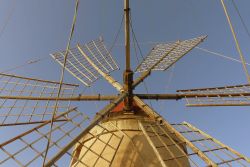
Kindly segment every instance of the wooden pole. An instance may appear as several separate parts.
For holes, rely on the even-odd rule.
[[[125,49],[126,63],[126,67],[123,75],[124,85],[124,89],[128,94],[129,95],[125,98],[124,103],[125,105],[124,110],[130,112],[128,111],[132,111],[133,91],[132,85],[133,83],[133,72],[131,69],[130,64],[130,13],[129,0],[124,0],[124,4],[125,20],[125,25],[124,29],[125,33]]]
[[[48,97],[30,96],[0,96],[0,99],[8,99],[25,100],[34,100],[49,101],[53,101],[57,100],[62,101],[106,101],[113,100],[119,96],[117,95],[78,95],[80,96],[64,97],[58,97],[60,98],[54,97]]]

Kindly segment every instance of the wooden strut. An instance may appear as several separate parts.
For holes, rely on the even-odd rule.
[[[201,97],[199,98],[214,97],[239,97],[250,96],[250,92],[245,92],[247,93],[226,93],[210,94],[199,93],[195,94],[187,94],[189,93],[183,94],[135,94],[142,99],[153,99],[157,100],[172,99],[179,100],[177,99],[188,98],[194,98]]]
[[[250,103],[240,103],[232,104],[234,103],[229,104],[231,103],[216,104],[211,104],[207,103],[209,104],[186,104],[186,107],[213,107],[228,106],[250,106]]]
[[[14,123],[0,124],[0,127],[8,126],[9,127],[10,126],[23,125],[38,124],[46,123],[51,120],[43,120],[45,121],[40,121],[26,122]],[[70,120],[68,119],[57,119],[59,120],[54,120],[54,122],[65,122]]]
[[[240,84],[242,85],[237,85],[225,86],[215,87],[201,88],[188,89],[184,90],[177,90],[177,92],[183,92],[198,91],[202,91],[217,90],[221,90],[221,89],[223,90],[233,88],[240,88],[250,86],[250,84]]]
[[[201,97],[199,98],[219,97],[229,97],[227,98],[235,97],[245,97],[250,96],[250,93],[227,93],[223,94],[224,93],[220,94],[134,94],[134,96],[138,96],[140,99],[153,100],[179,100],[185,98],[194,98]],[[119,95],[102,95],[98,94],[100,95],[83,95],[68,97],[58,97],[60,98],[54,97],[49,97],[29,96],[0,96],[0,99],[8,99],[27,100],[45,100],[54,101],[58,99],[58,100],[63,101],[108,101],[116,99]]]
[[[55,84],[60,84],[60,82],[54,81],[45,80],[33,78],[24,77],[10,74],[0,73],[1,76],[11,77],[16,78],[27,80],[30,80],[34,81],[43,82]],[[66,83],[62,83],[63,85],[72,86],[79,87],[79,85],[75,84]]]
[[[250,82],[250,78],[248,70],[246,66],[246,61],[244,57],[238,41],[235,31],[231,22],[230,16],[229,15],[227,11],[226,4],[225,6],[224,0],[221,0],[221,3],[225,14],[232,33],[236,46],[238,52],[243,66],[243,68],[245,72],[246,77],[248,81],[249,84]]]
[[[30,96],[0,96],[0,99],[8,99],[25,100],[39,100],[44,101],[42,100],[49,101],[57,101],[55,100],[62,101],[108,101],[113,100],[119,96],[117,95],[78,95],[80,96],[64,97],[58,97],[60,98],[54,97],[48,97]]]

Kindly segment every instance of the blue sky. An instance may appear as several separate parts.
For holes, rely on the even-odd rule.
[[[65,50],[74,11],[74,1],[64,0],[45,0],[41,1],[27,0],[18,1],[12,0],[0,0],[0,72],[24,63],[29,59],[46,58],[46,59],[34,65],[30,65],[11,72],[17,74],[54,80],[60,80],[60,67],[50,58],[48,54],[61,50]],[[219,0],[136,0],[131,2],[133,24],[137,39],[141,44],[142,53],[145,57],[152,46],[151,42],[164,42],[192,38],[201,35],[209,35],[206,41],[199,46],[204,48],[224,54],[233,58],[239,59],[237,51],[225,16]],[[172,71],[173,76],[170,85],[168,81],[171,74],[171,69],[164,72],[155,72],[145,81],[150,93],[160,93],[173,92],[178,89],[183,89],[201,87],[208,87],[239,84],[246,84],[247,81],[241,64],[231,61],[194,49],[176,64]],[[170,122],[178,122],[187,121],[240,152],[250,157],[250,146],[249,142],[250,134],[250,114],[249,107],[223,107],[187,108],[184,101],[152,102],[153,107]],[[73,38],[72,45],[87,42],[100,36],[104,37],[106,44],[110,46],[120,25],[123,9],[123,0],[80,0],[79,13]],[[238,16],[232,5],[231,0],[225,1],[247,62],[250,62],[250,39],[245,32]],[[122,70],[124,66],[123,32],[121,32],[112,53]],[[117,92],[101,78],[93,86],[94,92],[108,94]],[[236,1],[247,26],[250,27],[249,14],[250,1],[246,0]],[[91,115],[98,110],[90,103],[77,103]],[[73,77],[67,73],[64,81],[81,84]],[[132,46],[132,66],[134,70],[138,63]],[[112,74],[117,80],[122,81],[121,70]],[[146,92],[142,86],[135,91]],[[92,93],[91,88],[85,93]]]

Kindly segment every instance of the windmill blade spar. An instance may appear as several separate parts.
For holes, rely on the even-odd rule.
[[[244,85],[224,86],[224,87],[202,88],[197,89],[177,90],[178,94],[134,94],[137,96],[141,98],[141,99],[152,100],[177,100],[184,99],[188,102],[186,106],[192,107],[196,107],[217,106],[250,106],[250,87],[249,83]]]

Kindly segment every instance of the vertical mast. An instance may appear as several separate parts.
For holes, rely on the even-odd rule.
[[[133,78],[133,71],[131,70],[130,63],[130,15],[129,0],[124,0],[124,4],[125,20],[125,46],[126,64],[126,70],[125,68],[123,79],[124,77],[124,90],[128,93],[128,97],[126,98],[124,102],[125,102],[125,110],[127,111],[131,111],[132,109],[132,97],[133,92],[132,88]]]
[[[125,43],[126,59],[126,71],[131,71],[130,66],[130,15],[129,0],[124,0],[124,4],[125,20]]]

